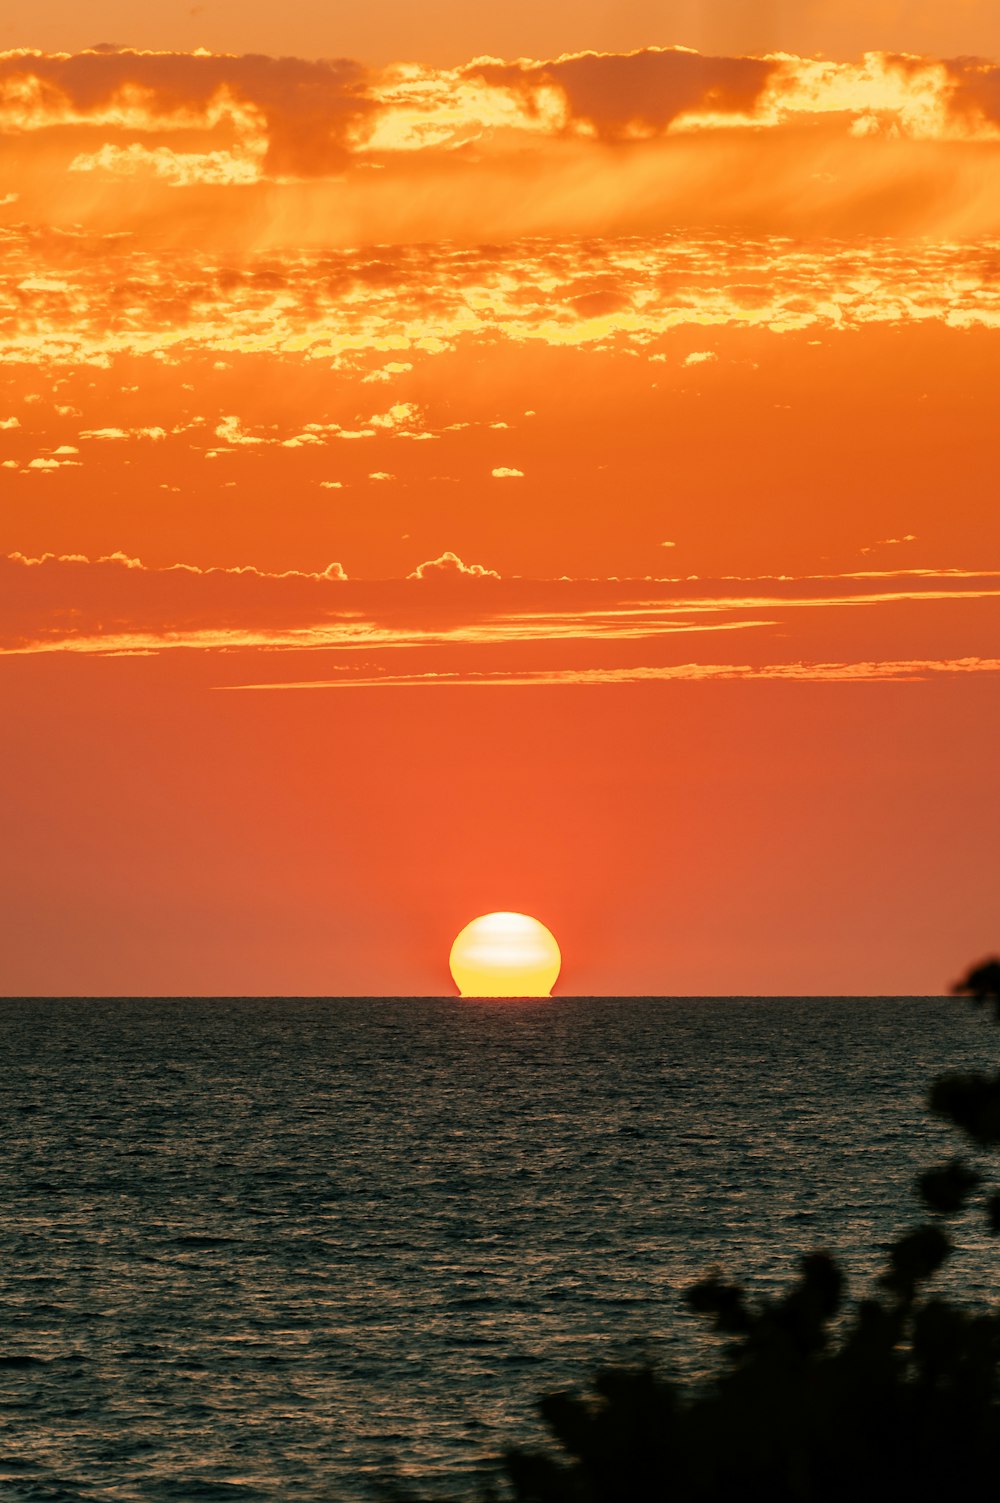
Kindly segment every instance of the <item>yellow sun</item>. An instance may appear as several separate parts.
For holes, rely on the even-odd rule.
[[[536,919],[519,913],[495,912],[474,919],[459,933],[451,949],[450,960],[451,974],[463,997],[548,997],[559,975],[561,960],[559,946],[550,931]]]

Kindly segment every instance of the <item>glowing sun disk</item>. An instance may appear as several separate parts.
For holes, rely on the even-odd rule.
[[[548,997],[559,975],[561,960],[559,946],[550,931],[537,920],[526,915],[508,912],[495,912],[476,918],[459,933],[451,949],[450,960],[451,974],[463,997]]]

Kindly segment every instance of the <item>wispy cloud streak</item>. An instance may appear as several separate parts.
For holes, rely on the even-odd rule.
[[[286,682],[264,682],[219,686],[232,691],[252,691],[403,688],[449,688],[601,687],[657,683],[738,681],[774,681],[798,683],[921,683],[938,676],[1000,673],[1000,659],[970,657],[958,659],[921,659],[868,662],[812,662],[749,664],[709,664],[692,662],[674,665],[638,666],[614,669],[588,668],[545,669],[524,673],[488,673],[435,672]]]
[[[801,634],[812,617],[884,621],[889,612],[910,609],[992,610],[1000,599],[1000,574],[905,572],[791,579],[732,580],[552,581],[504,580],[481,565],[465,565],[452,553],[418,567],[408,580],[349,582],[339,562],[318,571],[265,571],[252,566],[201,568],[181,563],[152,568],[121,551],[92,560],[80,554],[30,556],[17,551],[0,560],[0,578],[5,604],[0,652],[22,654],[61,652],[97,654],[178,649],[357,652],[408,650],[473,653],[501,650],[509,654],[501,672],[519,677],[523,651],[622,650],[632,642],[660,643],[663,650],[697,634],[707,643],[721,634],[748,633],[766,643],[773,630]]]

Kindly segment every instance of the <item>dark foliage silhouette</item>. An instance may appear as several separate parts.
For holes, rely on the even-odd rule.
[[[953,1250],[946,1222],[981,1196],[988,1230],[1000,1232],[1000,1195],[984,1187],[981,1176],[960,1156],[919,1175],[915,1188],[929,1218],[892,1243],[876,1295],[848,1307],[843,1274],[833,1258],[819,1251],[802,1258],[797,1280],[780,1297],[751,1303],[740,1285],[711,1276],[688,1291],[686,1303],[726,1339],[718,1371],[702,1384],[679,1384],[650,1369],[599,1371],[586,1395],[552,1394],[539,1407],[553,1442],[548,1450],[510,1450],[503,1459],[504,1492],[518,1503],[792,1503],[925,1503],[1000,1497],[1000,1313],[971,1310],[931,1293],[927,1286]],[[943,1076],[930,1089],[929,1108],[962,1131],[976,1151],[1000,1145],[1000,1077],[999,1073]],[[954,990],[1000,1011],[1000,959],[975,968]]]

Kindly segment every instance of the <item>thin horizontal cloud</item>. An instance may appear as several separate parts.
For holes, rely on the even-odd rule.
[[[0,596],[4,601],[3,625],[0,629],[0,653],[68,652],[98,654],[128,650],[155,651],[178,645],[224,646],[231,640],[249,639],[258,645],[310,627],[336,608],[333,601],[346,584],[346,574],[338,562],[316,572],[293,570],[270,572],[251,565],[203,567],[182,563],[153,568],[121,550],[95,558],[76,553],[30,555],[17,551],[0,558]]]
[[[510,655],[506,671],[520,670],[522,653],[570,654],[578,643],[600,652],[623,653],[636,643],[659,644],[658,650],[676,658],[685,639],[700,636],[706,644],[737,631],[764,643],[778,630],[792,653],[795,641],[867,640],[892,623],[891,611],[939,611],[939,635],[955,612],[994,611],[1000,598],[1000,575],[904,572],[789,579],[578,581],[504,580],[482,563],[466,564],[452,551],[419,565],[407,579],[351,582],[338,562],[319,570],[268,571],[247,565],[201,568],[181,563],[149,568],[141,559],[119,551],[92,560],[81,554],[10,554],[0,560],[0,588],[5,604],[0,650],[7,653],[160,651],[180,648],[356,651],[422,650],[442,654],[500,648]]]
[[[28,568],[35,568],[54,565],[86,565],[97,568],[108,565],[152,575],[168,575],[177,573],[209,578],[216,576],[231,576],[269,580],[343,581],[348,578],[340,563],[332,563],[319,572],[294,570],[278,571],[262,570],[253,565],[215,566],[200,566],[184,563],[176,563],[163,566],[148,566],[140,559],[118,550],[92,559],[82,554],[57,554],[48,551],[34,557],[17,550],[5,555],[5,562]]]
[[[167,437],[167,431],[159,426],[147,426],[127,429],[119,427],[105,427],[80,431],[78,437],[83,440],[91,440],[119,442],[140,438],[161,441]]]
[[[250,691],[398,688],[451,688],[600,687],[657,683],[752,681],[855,684],[923,682],[941,676],[1000,673],[1000,659],[971,657],[959,659],[925,659],[849,662],[813,662],[750,664],[709,664],[694,662],[675,665],[626,667],[617,669],[575,668],[521,672],[435,672],[287,682],[265,682],[218,686],[229,690]]]

